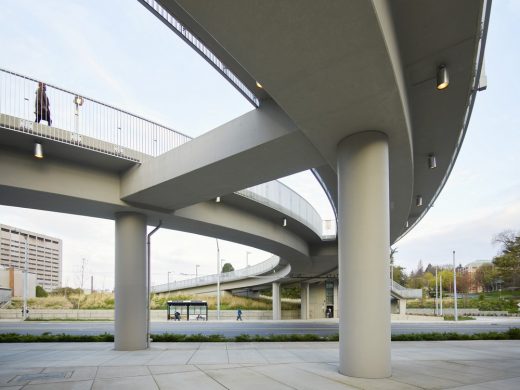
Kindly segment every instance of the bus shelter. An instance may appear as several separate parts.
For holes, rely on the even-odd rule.
[[[208,320],[208,306],[206,301],[167,301],[167,320],[180,320],[184,317],[188,322],[190,319],[203,320]]]

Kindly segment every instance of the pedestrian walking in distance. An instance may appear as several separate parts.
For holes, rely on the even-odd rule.
[[[237,311],[237,322],[238,320],[242,321],[242,312],[240,308]]]

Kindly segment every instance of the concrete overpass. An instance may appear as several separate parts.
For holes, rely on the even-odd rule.
[[[4,204],[116,219],[116,349],[142,349],[147,347],[147,304],[146,225],[163,221],[164,227],[227,239],[267,250],[290,264],[292,277],[324,275],[337,269],[339,280],[340,342],[340,372],[352,376],[375,378],[390,376],[390,317],[388,301],[388,246],[407,232],[431,207],[451,172],[467,128],[480,79],[491,2],[468,0],[456,1],[332,1],[325,4],[307,0],[294,5],[268,2],[141,0],[144,5],[199,52],[243,93],[258,108],[190,142],[155,123],[131,128],[139,119],[126,120],[129,114],[105,105],[103,110],[116,112],[110,120],[79,124],[68,134],[65,127],[29,123],[22,115],[2,111],[0,201]],[[233,192],[307,169],[314,169],[337,211],[338,242],[323,241],[307,224],[276,210],[248,203]],[[45,142],[48,158],[36,161],[29,156],[35,141]],[[437,78],[449,72],[449,88],[437,90]],[[359,298],[366,285],[378,286]],[[93,104],[81,107],[76,103],[76,114]]]

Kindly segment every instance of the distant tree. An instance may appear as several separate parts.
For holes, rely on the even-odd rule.
[[[408,276],[407,276],[404,268],[400,266],[394,266],[393,275],[393,280],[399,284],[403,286],[405,286],[406,285],[408,280]]]
[[[435,267],[430,263],[429,263],[424,272],[427,273],[429,272],[430,273],[433,275],[435,274]]]
[[[467,272],[457,272],[457,292],[464,293],[468,293],[471,287],[471,277],[469,273]]]
[[[48,294],[42,286],[37,285],[36,288],[36,297],[47,297],[48,295]]]
[[[395,260],[395,255],[398,251],[398,249],[396,248],[390,248],[390,264],[393,265]]]
[[[475,281],[478,286],[482,288],[483,291],[494,291],[496,288],[496,282],[498,278],[498,273],[493,264],[486,264],[481,266],[476,270],[475,277]]]
[[[416,271],[414,276],[421,277],[423,276],[424,272],[422,261],[423,260],[419,260]]]
[[[493,259],[493,263],[496,267],[500,278],[502,279],[504,286],[509,287],[509,286],[516,287],[520,286],[520,232],[516,233],[512,231],[504,231],[495,236],[494,243],[499,244],[502,248],[502,253]]]
[[[234,268],[231,263],[225,263],[222,268],[222,273],[225,273],[234,271]]]

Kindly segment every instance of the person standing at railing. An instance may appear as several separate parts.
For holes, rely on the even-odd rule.
[[[36,116],[35,122],[38,123],[42,120],[47,121],[50,127],[52,123],[51,119],[50,106],[49,100],[46,93],[46,86],[43,82],[39,82],[38,87],[36,91],[35,108],[35,112]]]

